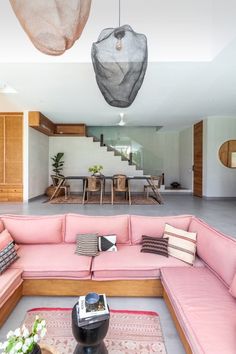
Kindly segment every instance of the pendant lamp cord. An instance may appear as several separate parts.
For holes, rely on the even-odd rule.
[[[119,0],[119,28],[120,26],[120,20],[121,6],[121,0]]]

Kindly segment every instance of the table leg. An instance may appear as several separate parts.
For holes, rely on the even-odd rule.
[[[160,204],[164,204],[163,198],[162,197],[157,187],[153,182],[151,179],[148,178],[146,179],[152,190],[154,194],[154,197],[153,198]]]
[[[56,187],[56,188],[50,199],[50,201],[55,197],[56,197],[59,191],[61,186],[64,181],[65,180],[61,179]]]

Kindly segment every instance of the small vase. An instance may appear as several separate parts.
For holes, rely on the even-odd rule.
[[[40,347],[38,344],[36,344],[33,349],[30,353],[31,354],[42,354]]]

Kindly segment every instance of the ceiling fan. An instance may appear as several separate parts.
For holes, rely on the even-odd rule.
[[[117,124],[117,125],[121,126],[125,126],[126,124],[126,122],[124,120],[124,114],[122,111],[120,114],[119,112],[120,120]]]

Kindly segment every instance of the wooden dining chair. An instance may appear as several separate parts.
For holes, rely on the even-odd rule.
[[[129,180],[126,175],[118,174],[116,175],[114,175],[112,179],[111,192],[111,202],[113,206],[113,204],[116,191],[117,192],[124,192],[125,194],[125,198],[127,199],[128,197],[129,205],[131,205],[131,200],[130,185]]]
[[[66,181],[64,176],[61,176],[51,175],[52,181],[55,188],[55,189],[50,199],[51,200],[57,196],[62,189],[64,191],[65,199],[68,199],[68,196],[70,196],[70,185],[66,184]]]
[[[94,176],[90,176],[92,177],[87,177],[84,184],[83,197],[82,203],[84,204],[85,202],[85,198],[87,202],[88,200],[90,191],[91,192],[100,192],[100,204],[102,204],[103,200],[103,185],[104,183],[103,178]]]
[[[151,184],[144,185],[144,195],[146,192],[146,196],[148,199],[149,195],[149,192],[153,190],[153,186],[156,189],[160,189],[162,182],[163,176],[161,175],[159,176],[151,176],[150,178],[150,182]]]

